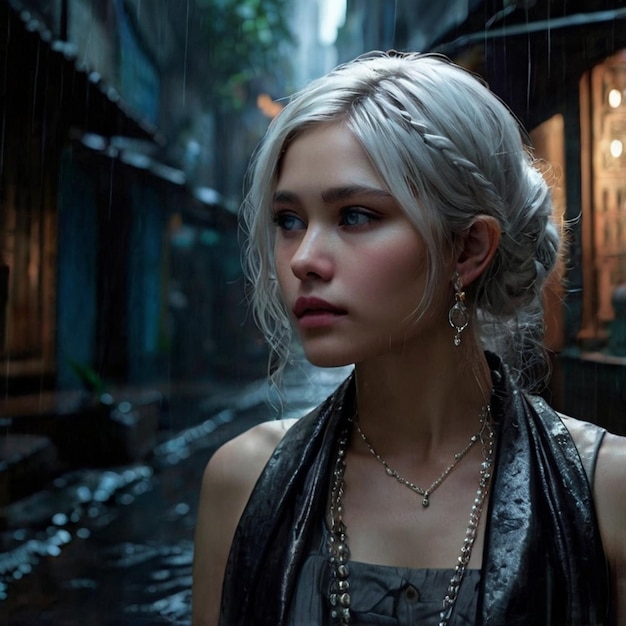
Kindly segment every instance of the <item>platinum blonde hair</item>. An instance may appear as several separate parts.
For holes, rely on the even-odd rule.
[[[342,121],[358,140],[382,180],[425,241],[429,260],[426,290],[415,310],[423,313],[437,285],[452,279],[442,274],[447,254],[478,215],[493,216],[501,227],[501,240],[491,265],[467,291],[475,327],[484,347],[498,352],[521,383],[530,387],[542,361],[543,317],[541,290],[546,276],[555,267],[559,253],[559,231],[552,219],[551,194],[529,150],[527,136],[511,112],[477,77],[440,55],[372,52],[339,67],[297,93],[271,123],[252,160],[248,175],[248,190],[241,209],[241,224],[246,238],[243,251],[244,271],[249,282],[253,315],[271,348],[270,371],[275,376],[288,360],[292,341],[291,324],[276,282],[273,254],[275,227],[272,218],[272,200],[283,154],[296,136],[320,124]]]

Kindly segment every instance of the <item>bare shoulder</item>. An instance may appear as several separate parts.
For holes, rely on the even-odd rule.
[[[626,438],[612,434],[607,433],[600,449],[598,457],[594,487],[594,493],[601,525],[606,527],[611,533],[607,540],[607,549],[613,546],[612,555],[619,556],[625,567],[626,565]]]
[[[626,625],[626,438],[607,433],[600,449],[597,464],[594,488],[594,497],[598,518],[606,555],[609,560],[613,584],[613,595],[616,617],[616,623],[622,626]]]
[[[217,450],[207,464],[203,477],[201,495],[201,505],[209,501],[213,511],[219,511],[225,521],[236,524],[264,467],[285,434],[296,420],[274,420],[257,425],[226,443]]]
[[[626,437],[615,435],[607,431],[601,443],[597,461],[596,474],[596,482],[595,487],[604,480],[614,480],[617,478],[623,479],[626,468]],[[572,437],[576,445],[580,448],[589,434],[589,429],[590,423],[561,414],[559,415]],[[626,492],[626,481],[623,488]]]
[[[624,513],[626,509],[626,461],[626,437],[619,436],[606,431],[598,453],[593,489],[597,500],[606,495],[617,504],[619,504],[621,515],[621,522],[626,524],[626,517]],[[589,423],[574,418],[559,414],[572,437],[579,450],[583,447],[589,436]],[[616,496],[624,498],[620,501],[615,501]]]
[[[192,591],[193,626],[217,626],[223,577],[235,530],[255,484],[277,445],[296,420],[281,420],[263,423],[254,427],[228,442],[218,449],[209,461],[203,474],[195,533]]]
[[[612,575],[613,593],[617,623],[621,626],[626,624],[626,437],[616,435],[606,432],[598,453],[593,489],[594,498],[599,526],[606,555],[610,563]],[[587,428],[586,423],[572,418],[564,418],[563,420],[577,445]]]
[[[590,426],[595,426],[590,423],[558,412],[559,416],[571,435],[577,447],[580,449],[589,435]],[[601,428],[596,426],[597,429]]]
[[[235,488],[239,491],[247,492],[247,500],[253,487],[267,462],[278,444],[289,429],[297,420],[274,420],[259,424],[221,446],[214,454],[207,465],[204,478],[210,482],[216,482],[229,489]]]

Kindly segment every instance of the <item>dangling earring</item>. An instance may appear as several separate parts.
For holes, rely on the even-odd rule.
[[[456,334],[454,338],[454,345],[458,347],[461,343],[461,334],[467,327],[469,323],[469,315],[468,310],[465,304],[465,293],[462,289],[461,278],[457,270],[453,277],[453,284],[455,292],[455,303],[450,309],[448,315],[450,326],[456,330]]]

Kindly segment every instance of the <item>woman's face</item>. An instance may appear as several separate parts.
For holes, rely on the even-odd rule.
[[[415,311],[425,288],[427,256],[424,242],[383,184],[358,142],[344,125],[337,123],[317,127],[302,134],[292,142],[284,155],[274,197],[273,209],[277,229],[274,252],[277,276],[284,301],[302,341],[306,356],[315,365],[329,367],[361,362],[366,359],[401,350],[435,332],[450,332],[443,303],[433,304],[419,323],[415,324]]]

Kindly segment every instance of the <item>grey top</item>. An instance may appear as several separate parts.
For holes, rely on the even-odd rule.
[[[444,569],[415,569],[367,564],[350,560],[351,626],[400,626],[418,624],[422,626],[437,626],[442,605],[453,571]],[[325,545],[326,528],[319,539],[319,543],[306,559],[301,570],[290,614],[289,626],[326,626],[330,624],[328,596],[330,574]],[[455,606],[450,626],[472,626],[476,623],[478,588],[480,580],[480,570],[473,569],[466,572]]]
[[[416,569],[375,565],[350,561],[351,626],[400,626],[418,624],[422,626],[437,626],[442,605],[453,571],[442,569]],[[328,532],[324,523],[318,535],[317,544],[307,557],[301,570],[290,614],[289,626],[326,626],[330,624],[328,599],[330,574],[326,548]],[[449,626],[473,626],[477,620],[477,605],[480,570],[467,570],[461,586]],[[583,423],[578,440],[578,449],[587,477],[592,488],[598,452],[606,431]]]

